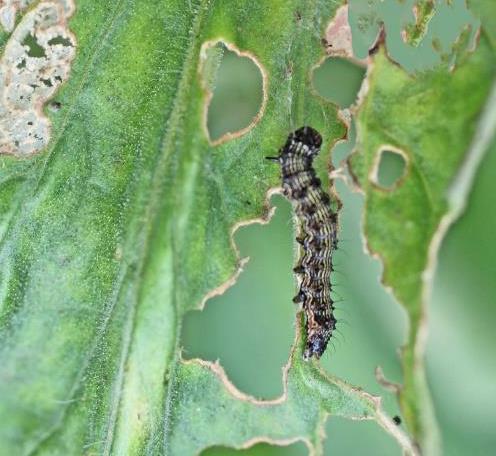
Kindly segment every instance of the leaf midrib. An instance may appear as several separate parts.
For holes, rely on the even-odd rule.
[[[180,125],[182,120],[181,112],[189,95],[188,89],[192,84],[192,80],[196,73],[196,59],[199,49],[199,44],[200,29],[207,0],[200,0],[189,34],[190,38],[183,67],[179,74],[179,83],[168,119],[163,123],[167,126],[162,140],[161,152],[158,158],[152,180],[149,203],[146,208],[144,219],[153,221],[146,225],[143,231],[143,254],[138,268],[137,277],[141,277],[146,266],[147,260],[150,256],[150,246],[154,227],[160,216],[158,212],[162,198],[162,193],[158,191],[162,186],[167,167],[174,150],[173,141],[176,132],[180,131]],[[171,391],[177,358],[174,354],[169,361],[169,367],[164,375],[168,378],[164,408],[166,417],[169,417]],[[173,299],[171,303],[175,310],[176,321],[171,324],[171,328],[174,332],[174,337],[176,341],[174,353],[179,353],[179,339],[176,335],[180,333],[181,320],[178,316],[175,293],[172,293]],[[105,447],[109,455],[115,442],[115,427],[118,421],[118,410],[115,410],[115,418],[109,426],[107,434],[111,441],[107,441]],[[173,267],[174,272],[178,269],[178,257],[174,240],[174,230],[172,227],[170,243],[172,249]],[[120,407],[122,387],[124,380],[124,373],[118,388],[119,393],[115,403],[116,409]],[[166,445],[168,432],[168,420],[164,419],[164,446]],[[181,195],[182,191],[175,191],[176,204]],[[130,326],[130,333],[134,332],[135,318]],[[125,363],[130,353],[129,345],[125,349],[127,353]],[[137,296],[140,296],[141,284],[137,286]],[[136,299],[133,306],[133,315],[138,304]],[[174,223],[174,217],[169,217],[168,224]],[[130,345],[132,339],[132,335],[126,338]],[[173,285],[178,274],[173,273]],[[175,284],[172,289],[176,289]]]

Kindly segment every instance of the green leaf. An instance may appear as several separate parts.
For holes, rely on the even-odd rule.
[[[259,439],[282,442],[303,439],[320,451],[322,425],[328,413],[359,419],[374,419],[412,452],[408,439],[381,411],[378,400],[338,380],[326,378],[314,365],[300,362],[301,345],[297,343],[288,374],[285,397],[275,403],[262,403],[239,395],[214,366],[195,361],[184,363],[179,356],[179,337],[182,318],[188,310],[200,308],[207,295],[230,281],[242,263],[230,241],[233,228],[267,213],[266,190],[278,184],[278,170],[263,158],[278,149],[293,128],[310,123],[326,137],[319,168],[325,170],[331,145],[346,133],[334,106],[317,97],[310,86],[310,69],[325,55],[319,39],[337,4],[322,1],[278,0],[265,4],[249,1],[155,1],[121,0],[115,3],[79,0],[74,16],[62,18],[59,23],[75,36],[76,56],[70,63],[70,77],[37,120],[47,115],[51,123],[48,148],[29,157],[3,156],[0,160],[0,422],[0,454],[192,454],[207,446],[223,444],[242,446]],[[248,133],[215,146],[208,143],[204,122],[205,86],[201,72],[201,45],[220,38],[255,58],[264,72],[266,99],[261,119]],[[31,16],[28,10],[16,26],[25,25]]]
[[[427,454],[436,454],[439,450],[439,443],[423,365],[423,359],[427,330],[427,307],[437,254],[441,241],[449,226],[462,210],[478,164],[483,154],[488,148],[496,127],[494,95],[489,96],[496,77],[495,49],[490,22],[494,14],[482,16],[483,27],[478,48],[475,53],[458,55],[458,66],[451,72],[444,66],[412,76],[390,60],[383,49],[374,58],[367,79],[368,91],[357,113],[357,151],[350,159],[351,168],[357,182],[365,194],[365,208],[364,229],[369,250],[380,257],[384,265],[383,281],[393,292],[406,309],[410,318],[410,333],[403,353],[404,383],[399,395],[404,415],[410,430]],[[381,189],[374,181],[380,149],[401,151],[407,161],[406,174],[392,190]],[[476,10],[489,12],[489,2],[476,2]]]
[[[219,365],[197,360],[181,363],[175,377],[176,381],[170,406],[175,412],[168,422],[170,429],[166,442],[179,454],[196,454],[203,448],[216,445],[221,437],[223,445],[240,448],[261,440],[282,444],[287,444],[299,438],[318,453],[322,452],[323,423],[329,414],[354,419],[374,419],[411,451],[408,440],[391,420],[381,412],[379,400],[336,379],[330,378],[314,366],[300,360],[301,344],[297,344],[297,349],[285,371],[285,391],[281,397],[272,401],[259,401],[240,392],[230,383]],[[205,401],[205,395],[210,399]]]

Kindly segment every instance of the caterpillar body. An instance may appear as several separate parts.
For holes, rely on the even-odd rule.
[[[292,203],[298,223],[296,240],[300,245],[300,254],[298,262],[293,270],[297,276],[299,290],[293,301],[301,305],[305,315],[306,344],[303,355],[305,361],[313,357],[319,359],[324,352],[336,326],[336,319],[334,315],[334,302],[331,296],[331,278],[333,253],[337,246],[337,231],[338,227],[337,212],[331,208],[329,195],[324,191],[312,165],[314,157],[319,153],[323,138],[315,129],[305,126],[291,133],[284,146],[280,149],[278,157],[266,157],[279,163],[282,171],[282,192]]]

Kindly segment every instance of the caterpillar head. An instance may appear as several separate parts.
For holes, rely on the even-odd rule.
[[[279,156],[268,156],[264,158],[283,164],[291,157],[304,157],[308,160],[307,164],[311,162],[315,156],[319,153],[322,142],[322,137],[316,130],[308,126],[304,126],[293,132],[289,135],[285,144],[279,151]]]
[[[298,129],[291,134],[289,138],[296,142],[302,143],[308,146],[309,148],[319,150],[321,146],[322,142],[322,138],[320,134],[316,130],[309,126],[305,126]]]

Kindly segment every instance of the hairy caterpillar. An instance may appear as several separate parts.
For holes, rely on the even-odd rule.
[[[289,135],[285,144],[279,151],[279,157],[265,157],[281,164],[283,193],[292,203],[298,222],[297,242],[301,245],[300,256],[294,271],[298,278],[299,292],[292,300],[296,303],[301,303],[305,316],[306,344],[303,356],[306,361],[314,355],[318,360],[324,352],[337,323],[334,314],[334,303],[331,296],[331,286],[330,277],[332,270],[332,255],[337,246],[337,212],[333,211],[330,205],[330,196],[321,188],[321,183],[312,166],[313,159],[319,153],[322,142],[322,136],[310,126],[304,126]]]

